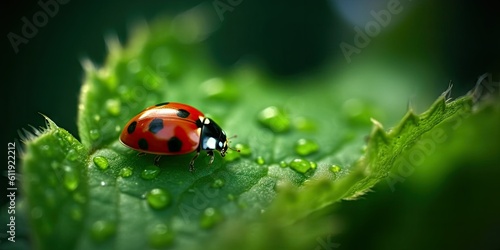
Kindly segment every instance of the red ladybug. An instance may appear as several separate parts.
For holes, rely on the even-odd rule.
[[[219,151],[221,156],[224,157],[228,148],[228,140],[224,131],[212,119],[205,117],[203,113],[191,106],[185,104],[172,102],[165,102],[147,108],[131,119],[124,128],[120,136],[120,141],[125,145],[135,150],[145,153],[156,154],[155,161],[155,165],[157,165],[161,155],[177,155],[190,153],[196,151],[196,153],[190,162],[190,171],[194,171],[194,164],[195,160],[199,155],[201,150],[205,150],[210,157],[210,165],[214,159],[213,150]]]

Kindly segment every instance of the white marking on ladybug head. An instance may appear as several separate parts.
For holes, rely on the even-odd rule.
[[[216,149],[216,145],[217,141],[215,138],[211,137],[207,139],[206,144],[207,149],[211,149],[212,150]]]
[[[222,141],[219,141],[218,144],[219,144],[219,148],[222,148],[224,146]]]

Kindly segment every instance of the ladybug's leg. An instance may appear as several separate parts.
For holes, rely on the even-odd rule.
[[[207,151],[207,155],[211,157],[210,162],[209,160],[209,164],[212,164],[214,160],[214,154],[212,150],[208,150],[210,151]]]
[[[194,172],[195,168],[194,167],[194,163],[198,156],[199,156],[200,152],[198,149],[195,155],[191,160],[189,166],[190,166],[189,170],[190,172]]]
[[[155,166],[159,166],[159,162],[161,158],[161,155],[156,155],[154,159],[154,164]]]
[[[139,156],[143,156],[147,154],[144,152],[140,152],[136,155]]]

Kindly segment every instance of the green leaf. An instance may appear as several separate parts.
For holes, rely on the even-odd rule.
[[[72,248],[82,233],[88,201],[88,181],[86,163],[87,153],[82,145],[71,135],[65,130],[56,126],[52,121],[47,118],[47,128],[43,131],[36,131],[39,136],[25,143],[27,150],[23,157],[23,172],[25,177],[22,181],[28,206],[28,212],[33,226],[34,240],[41,249],[51,249],[55,241],[62,250]]]
[[[298,249],[314,246],[317,237],[339,230],[324,221],[331,206],[342,199],[352,199],[365,192],[389,173],[395,162],[423,135],[433,133],[433,129],[445,120],[472,112],[472,94],[450,102],[444,93],[428,111],[417,116],[410,110],[397,127],[387,133],[376,121],[363,156],[363,139],[369,130],[369,118],[383,112],[395,120],[394,106],[372,97],[350,98],[349,93],[360,86],[325,73],[306,78],[279,82],[264,75],[250,65],[243,64],[228,72],[215,68],[203,46],[184,42],[175,31],[184,30],[163,19],[148,26],[137,27],[128,44],[123,47],[115,40],[108,39],[109,55],[103,67],[98,69],[88,61],[83,62],[86,74],[80,98],[78,123],[80,142],[49,120],[48,128],[36,138],[27,142],[23,173],[29,213],[36,242],[41,249],[134,249],[175,247],[185,249],[245,247],[249,249],[283,247]],[[154,156],[140,156],[119,142],[118,137],[126,122],[144,108],[165,101],[183,102],[197,107],[223,127],[229,135],[238,134],[231,144],[242,152],[229,152],[225,159],[217,155],[213,164],[209,165],[209,157],[200,156],[195,163],[196,172],[190,173],[188,165],[193,154],[163,157],[158,168],[152,164]],[[394,90],[396,84],[389,83],[365,90],[365,97],[385,88]],[[405,95],[393,98],[404,103]]]

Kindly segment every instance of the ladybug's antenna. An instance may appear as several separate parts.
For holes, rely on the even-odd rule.
[[[228,139],[237,138],[237,135],[234,135],[232,136],[228,138],[227,137],[228,142],[228,148],[234,151],[240,152],[240,150],[233,147],[230,147],[229,144],[232,142]]]

